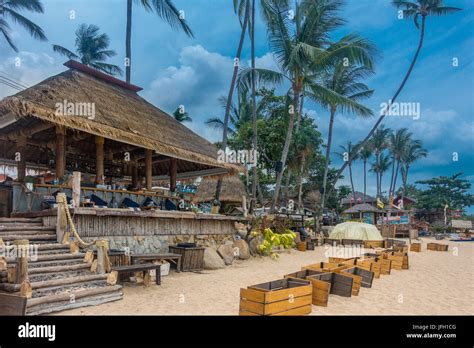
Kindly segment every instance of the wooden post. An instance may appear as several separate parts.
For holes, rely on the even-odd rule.
[[[95,136],[96,150],[96,181],[95,179],[96,184],[104,184],[104,138],[99,136]]]
[[[13,243],[16,249],[16,271],[15,284],[22,284],[23,282],[28,280],[28,254],[29,240],[15,240]]]
[[[67,224],[67,216],[64,210],[60,205],[58,205],[57,212],[57,219],[56,228],[57,242],[59,243],[63,243],[64,236],[66,232]],[[60,197],[64,197],[65,200],[67,198],[66,197],[65,193],[58,193],[56,198],[56,202],[60,200]]]
[[[110,265],[108,261],[107,255],[108,251],[108,241],[106,240],[99,240],[96,242],[97,250],[97,273],[100,274],[104,274],[109,271],[110,271]]]
[[[131,171],[132,181],[132,185],[135,189],[138,185],[138,163],[135,161],[133,161],[131,165]]]
[[[146,188],[147,190],[151,190],[152,188],[152,160],[153,154],[152,150],[147,149],[145,150],[146,178]]]
[[[26,157],[27,137],[25,136],[19,136],[17,139],[17,152],[15,155],[15,159],[17,162],[17,181],[20,182],[24,182],[24,181],[26,174]]]
[[[175,158],[170,158],[170,191],[173,192],[176,190],[176,186],[177,170],[177,159]]]
[[[75,207],[79,207],[80,205],[81,184],[81,172],[75,171],[73,172],[72,189],[72,198],[73,206]]]
[[[247,217],[248,214],[247,205],[246,195],[244,195],[242,196],[242,200],[243,216],[246,217]]]
[[[66,161],[66,139],[65,137],[66,133],[64,128],[58,126],[56,129],[56,156],[55,160],[56,164],[56,178],[59,179],[65,175]]]

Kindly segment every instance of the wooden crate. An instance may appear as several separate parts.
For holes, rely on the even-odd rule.
[[[421,252],[421,243],[414,243],[410,245],[410,251],[415,252]]]
[[[302,251],[304,251],[302,252],[306,251],[306,242],[301,242],[297,243],[297,250]]]
[[[409,268],[408,258],[408,254],[404,252],[392,252],[388,253],[384,253],[383,258],[392,261],[391,266],[392,269],[400,270]]]
[[[291,278],[287,278],[251,286],[246,289],[240,289],[240,302],[239,315],[305,315],[311,313],[312,309],[312,286],[310,281],[306,280]]]
[[[370,271],[374,273],[374,278],[376,278],[376,279],[380,278],[381,265],[380,263],[376,263],[374,259],[357,259],[356,261],[356,265],[361,268]]]
[[[339,269],[343,269],[349,267],[348,265],[345,265],[337,263],[333,263],[319,262],[321,263],[312,264],[304,266],[300,269],[304,270],[308,270],[307,269],[311,270],[322,271],[334,271]]]
[[[336,273],[341,274],[344,276],[349,277],[353,279],[352,291],[352,295],[354,296],[358,296],[362,282],[362,277],[358,275],[354,274],[350,272],[345,272],[348,270],[353,268],[347,268],[343,269],[339,269],[333,272]]]
[[[353,274],[362,278],[361,280],[361,284],[360,284],[362,287],[371,288],[372,286],[373,281],[374,277],[374,272],[355,266],[357,267],[353,267],[346,269],[342,270],[341,273],[348,273]]]
[[[342,239],[342,245],[355,245],[360,246],[364,245],[364,241],[363,240],[355,239]]]
[[[341,245],[342,243],[343,242],[339,239],[335,239],[325,238],[324,237],[323,244],[336,245]]]
[[[391,272],[391,267],[392,261],[382,257],[376,257],[378,258],[374,258],[375,263],[378,263],[380,266],[380,274],[383,275],[389,275]]]
[[[169,253],[181,254],[181,271],[199,271],[203,269],[204,259],[204,249],[206,248],[200,247],[187,247],[173,246],[169,246]]]
[[[385,242],[384,240],[376,241],[372,240],[368,240],[364,241],[364,247],[367,248],[381,248],[385,247]]]
[[[408,246],[404,245],[393,245],[392,249],[397,252],[404,252],[404,253],[408,252]]]
[[[337,263],[349,265],[355,265],[355,264],[357,257],[349,258],[330,257],[329,257],[328,259],[329,263]]]
[[[444,244],[436,243],[427,243],[427,250],[438,251],[448,251],[448,245]]]
[[[315,275],[311,275],[307,277],[307,280],[312,281],[318,280],[318,281],[327,283],[329,287],[329,294],[332,294],[345,297],[351,297],[354,283],[354,279],[346,274],[342,274],[333,272],[328,272]],[[323,303],[325,299],[321,293],[319,300]]]
[[[288,278],[292,278],[305,279],[310,281],[312,286],[312,304],[318,306],[327,306],[330,288],[330,282],[326,282],[315,278],[311,278],[311,276],[316,275],[324,274],[325,272],[318,271],[314,270],[303,270],[301,271],[295,272],[288,274],[283,277]]]

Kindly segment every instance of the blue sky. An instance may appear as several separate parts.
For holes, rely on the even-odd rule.
[[[218,140],[222,135],[203,124],[207,117],[224,115],[217,98],[227,93],[231,77],[232,63],[240,33],[240,27],[229,0],[175,0],[176,7],[185,11],[186,19],[195,33],[195,39],[188,38],[182,33],[173,31],[155,15],[148,13],[140,6],[134,5],[132,45],[133,49],[132,82],[144,88],[140,95],[167,111],[172,111],[181,103],[195,120],[187,126],[212,141]],[[421,116],[418,121],[408,117],[386,117],[385,126],[395,129],[407,126],[429,151],[429,156],[416,164],[412,169],[410,181],[426,179],[440,175],[449,175],[462,171],[469,180],[474,181],[473,111],[474,81],[473,53],[474,41],[474,6],[471,0],[444,0],[447,5],[464,8],[463,12],[443,17],[432,17],[427,20],[425,44],[413,73],[400,97],[399,102],[418,102],[421,106]],[[30,86],[65,69],[62,65],[65,59],[52,51],[51,43],[74,49],[74,32],[80,23],[95,24],[110,36],[112,48],[118,53],[110,62],[123,66],[125,44],[126,0],[44,0],[45,15],[25,14],[43,28],[50,42],[36,42],[20,27],[12,25],[14,39],[21,52],[17,55],[0,39],[0,70]],[[375,90],[374,96],[365,103],[378,114],[380,103],[388,100],[400,83],[418,43],[419,32],[411,21],[399,20],[395,9],[388,0],[347,0],[342,13],[348,24],[334,34],[335,39],[351,32],[356,32],[375,43],[381,54],[376,66],[376,75],[366,82]],[[353,115],[337,114],[335,125],[335,149],[350,140],[356,142],[365,136],[375,120],[362,120]],[[267,45],[265,28],[260,19],[256,29],[257,66],[275,68],[275,63]],[[322,134],[326,138],[328,118],[327,112],[308,102],[304,110],[315,118]],[[362,165],[356,164],[354,170],[356,190],[362,190]],[[0,84],[0,98],[15,93],[9,88]],[[243,53],[243,62],[247,63],[250,56],[250,45],[247,41]],[[368,192],[375,193],[375,178],[370,174]],[[22,66],[16,67],[14,63],[16,56],[21,58]],[[453,68],[452,59],[458,58],[459,66]],[[452,160],[454,151],[459,157],[457,162]],[[70,19],[70,11],[75,11],[75,19]]]

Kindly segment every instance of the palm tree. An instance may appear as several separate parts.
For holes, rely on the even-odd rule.
[[[390,129],[383,126],[381,126],[374,134],[371,141],[371,147],[373,151],[375,158],[375,170],[372,170],[376,173],[377,183],[377,198],[381,197],[381,178],[380,174],[381,172],[379,168],[381,164],[381,157],[383,152],[388,146],[388,137],[392,131]]]
[[[392,169],[390,185],[389,192],[389,198],[393,195],[396,188],[396,184],[399,170],[401,157],[404,151],[406,146],[411,140],[412,133],[408,132],[408,128],[400,128],[395,133],[391,133],[389,137],[389,147],[392,157]]]
[[[147,12],[155,12],[158,16],[169,24],[174,30],[180,29],[184,31],[189,37],[193,37],[193,34],[186,22],[181,16],[180,11],[176,8],[171,0],[140,0],[139,2]],[[131,78],[131,42],[132,18],[133,0],[127,0],[127,11],[126,34],[126,56],[128,60],[128,64],[126,64],[126,82],[130,84]]]
[[[181,107],[178,107],[173,113],[173,117],[179,122],[181,123],[186,122],[192,122],[192,118],[189,116],[188,112],[184,111]]]
[[[383,174],[389,169],[391,164],[391,160],[389,155],[382,152],[379,156],[377,162],[373,163],[371,170],[372,171],[376,173],[377,181],[377,196],[378,198],[382,197],[382,182]]]
[[[117,66],[112,64],[104,63],[107,59],[116,55],[116,51],[108,49],[110,40],[107,34],[99,34],[100,27],[93,25],[81,24],[75,32],[76,39],[75,40],[76,54],[61,45],[53,45],[53,49],[54,51],[71,59],[79,59],[84,64],[92,67],[96,69],[112,75],[122,75],[122,70]]]
[[[369,117],[373,115],[371,110],[357,102],[363,99],[368,98],[373,94],[373,90],[369,90],[368,86],[359,81],[368,77],[374,71],[363,66],[359,66],[351,65],[347,67],[342,62],[338,62],[335,66],[323,75],[322,83],[327,88],[356,102],[352,110],[359,116],[364,117]],[[323,210],[325,206],[325,197],[327,181],[327,176],[329,167],[334,119],[338,107],[338,103],[331,103],[326,106],[330,111],[327,148],[326,146],[326,157],[323,180],[323,193],[321,203]]]
[[[372,149],[369,142],[367,144],[360,148],[359,155],[359,159],[362,160],[363,164],[364,178],[364,194],[363,203],[365,203],[366,190],[367,186],[367,163],[370,158],[372,155]]]
[[[245,10],[243,19],[242,24],[242,28],[238,47],[234,63],[233,73],[228,95],[226,102],[225,114],[223,124],[223,135],[222,148],[225,152],[226,150],[228,138],[228,126],[230,115],[231,106],[237,78],[239,68],[240,64],[240,59],[246,32],[250,14],[250,0],[245,0]],[[222,177],[217,182],[215,194],[215,200],[219,200],[221,191],[222,183]],[[234,5],[234,10],[237,11],[237,9]],[[236,12],[239,14],[240,19],[240,12]]]
[[[461,9],[453,7],[444,6],[443,0],[425,0],[403,1],[395,0],[391,2],[398,8],[403,8],[403,17],[406,19],[413,19],[417,28],[420,29],[419,20],[421,16],[421,26],[420,37],[417,49],[406,74],[405,75],[399,87],[392,98],[390,100],[391,103],[395,102],[405,85],[412,72],[420,52],[423,45],[425,30],[426,18],[431,15],[440,16],[453,13],[461,10]],[[380,116],[368,134],[358,145],[362,146],[368,142],[385,117],[389,108],[386,109]],[[337,174],[338,179],[347,165],[347,162],[342,165]]]
[[[7,19],[24,27],[34,39],[42,41],[48,41],[42,28],[37,25],[19,13],[18,11],[25,10],[38,13],[43,13],[44,11],[43,6],[40,0],[2,0],[0,4],[0,30],[8,44],[15,52],[19,51],[15,44],[13,42],[10,32],[10,26]]]
[[[267,26],[267,32],[270,48],[274,55],[280,68],[278,72],[266,69],[247,69],[242,71],[239,78],[239,87],[248,89],[253,80],[262,83],[279,84],[284,81],[289,82],[292,99],[292,104],[288,110],[289,118],[288,126],[280,161],[282,170],[278,172],[272,205],[272,212],[278,203],[282,179],[293,134],[295,120],[300,118],[300,95],[303,94],[318,102],[324,99],[326,103],[331,101],[352,109],[355,102],[330,90],[324,86],[317,84],[315,71],[319,72],[330,65],[336,59],[348,58],[352,62],[372,68],[373,45],[355,35],[351,34],[334,43],[329,38],[330,33],[341,26],[344,22],[337,14],[342,5],[342,1],[319,1],[305,0],[295,3],[295,8],[290,8],[288,0],[263,0],[262,5],[263,16]],[[294,11],[294,18],[290,19],[288,15],[290,10]]]
[[[422,158],[427,156],[428,154],[427,150],[423,148],[420,140],[413,140],[406,146],[404,151],[401,156],[401,171],[403,186],[403,193],[406,194],[409,170],[413,163]]]
[[[355,193],[355,189],[353,180],[352,167],[352,163],[358,158],[358,154],[353,154],[354,148],[351,142],[349,141],[347,145],[348,146],[340,145],[342,152],[336,153],[340,159],[341,158],[344,161],[349,161],[348,165],[349,171],[350,182],[351,184],[352,194],[354,202],[356,201]]]

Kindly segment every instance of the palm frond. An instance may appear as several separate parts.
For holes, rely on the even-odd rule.
[[[37,25],[25,17],[21,15],[13,10],[9,8],[4,6],[3,9],[3,13],[7,15],[16,23],[22,26],[29,32],[31,36],[38,40],[43,41],[47,41],[47,38],[42,28]]]

